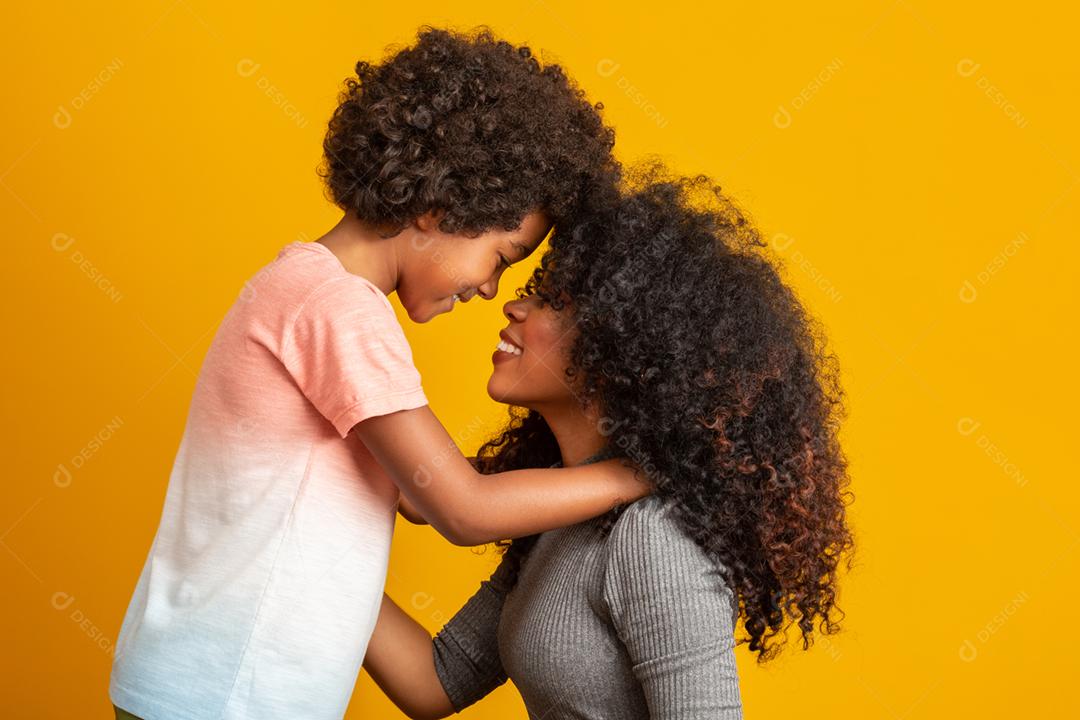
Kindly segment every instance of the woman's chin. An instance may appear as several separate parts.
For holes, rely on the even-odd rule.
[[[499,393],[498,383],[495,381],[494,373],[489,379],[486,388],[487,393],[491,399],[497,402],[503,402]]]
[[[495,401],[501,403],[511,405],[519,404],[515,400],[512,394],[508,394],[504,389],[504,385],[497,376],[498,372],[496,369],[489,379],[487,386],[487,392],[490,398]]]

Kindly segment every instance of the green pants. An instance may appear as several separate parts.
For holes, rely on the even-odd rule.
[[[116,720],[142,720],[142,719],[114,705],[115,716]]]

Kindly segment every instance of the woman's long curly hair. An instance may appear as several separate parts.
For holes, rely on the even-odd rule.
[[[620,168],[612,156],[615,132],[601,120],[602,103],[593,104],[557,63],[541,64],[528,46],[514,46],[483,27],[467,32],[421,27],[414,45],[401,49],[377,65],[362,60],[355,65],[356,76],[347,79],[323,140],[324,158],[319,171],[335,204],[392,235],[429,209],[445,211],[438,226],[443,232],[473,235],[492,229],[515,230],[527,213],[542,208],[554,222],[570,214],[581,201],[582,189],[602,178],[617,177]]]
[[[579,330],[571,346],[567,380],[583,406],[592,400],[603,414],[597,426],[617,455],[645,472],[659,496],[671,500],[684,531],[718,563],[736,597],[751,650],[762,664],[782,651],[790,624],[797,621],[805,649],[812,645],[815,621],[824,635],[839,632],[836,601],[838,563],[855,545],[845,520],[847,464],[836,434],[844,412],[836,358],[825,350],[823,333],[779,274],[781,263],[738,207],[706,176],[672,178],[660,163],[645,163],[620,191],[598,198],[569,225],[556,229],[549,249],[518,297],[535,294],[557,311],[570,306],[565,319]],[[508,427],[477,450],[478,468],[487,473],[530,467],[548,467],[560,460],[559,446],[542,415],[512,406]],[[511,583],[536,540],[536,535],[500,543],[512,568]],[[600,527],[606,534],[624,506],[604,515]]]

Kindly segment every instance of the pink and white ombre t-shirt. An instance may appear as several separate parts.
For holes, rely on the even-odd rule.
[[[346,271],[332,252],[321,243],[291,242],[247,283],[219,327],[201,369],[169,481],[159,526],[124,618],[116,646],[109,691],[112,703],[147,720],[296,720],[339,720],[345,714],[380,608],[399,491],[350,428],[366,418],[427,404],[406,338],[387,297],[372,282]]]

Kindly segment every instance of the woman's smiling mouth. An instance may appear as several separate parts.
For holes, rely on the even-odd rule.
[[[518,341],[505,329],[502,329],[499,334],[500,339],[499,348],[512,353],[519,355],[523,352],[522,344]]]
[[[492,357],[493,362],[499,362],[520,356],[524,351],[514,338],[505,329],[499,332],[500,338]]]

